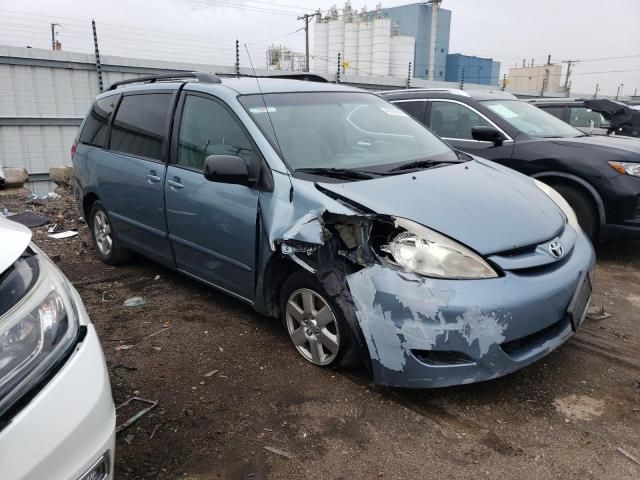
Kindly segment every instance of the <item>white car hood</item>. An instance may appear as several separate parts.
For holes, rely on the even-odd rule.
[[[29,245],[32,235],[31,231],[26,227],[20,224],[7,219],[0,216],[0,275],[4,272],[19,258]]]

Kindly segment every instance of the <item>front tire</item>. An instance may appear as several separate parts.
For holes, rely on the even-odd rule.
[[[302,357],[309,362],[321,367],[352,367],[350,359],[354,357],[353,347],[354,343],[350,329],[342,313],[325,291],[319,281],[312,275],[305,271],[300,270],[289,276],[283,285],[280,297],[280,306],[281,318],[294,346]]]
[[[551,185],[569,204],[573,209],[576,214],[579,224],[586,235],[594,242],[597,240],[599,225],[599,218],[593,201],[582,191],[575,187],[564,185]]]
[[[94,247],[100,260],[109,265],[116,265],[126,262],[130,257],[130,252],[121,246],[117,238],[116,233],[106,210],[100,201],[96,200],[92,205],[90,213],[90,226]]]

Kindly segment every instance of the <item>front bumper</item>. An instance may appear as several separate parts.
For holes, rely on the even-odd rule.
[[[603,180],[600,186],[605,203],[607,224],[601,226],[601,232],[603,239],[620,236],[640,239],[640,178],[629,175],[620,175]]]
[[[580,274],[586,270],[592,273],[595,265],[595,256],[590,241],[580,233],[570,254],[557,264],[524,273],[507,272],[503,278],[477,280],[444,280],[427,278],[377,265],[360,270],[347,278],[358,321],[369,350],[374,381],[383,385],[414,388],[429,388],[471,383],[491,379],[510,373],[534,362],[564,343],[573,333],[566,310],[578,285]]]
[[[115,411],[104,356],[95,330],[88,317],[77,292],[73,290],[74,299],[77,303],[80,324],[86,326],[87,333],[83,341],[78,344],[71,356],[51,380],[11,421],[0,433],[0,477],[8,479],[79,479],[105,452],[109,454],[109,478],[113,478],[113,465],[115,441]]]

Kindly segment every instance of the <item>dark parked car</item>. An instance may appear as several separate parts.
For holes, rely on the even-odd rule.
[[[73,152],[79,207],[91,229],[97,256],[107,264],[119,263],[133,250],[244,301],[263,314],[281,318],[297,352],[308,362],[324,367],[365,363],[377,383],[406,387],[438,387],[492,379],[529,365],[564,343],[584,319],[591,295],[590,276],[596,263],[593,249],[566,200],[548,186],[505,167],[454,150],[409,115],[374,94],[346,86],[277,79],[236,78],[223,80],[209,74],[175,74],[123,82],[98,97],[82,125]]]
[[[502,164],[545,182],[561,193],[576,212],[582,228],[594,239],[623,234],[640,237],[640,142],[636,139],[617,136],[589,136],[536,107],[520,100],[508,93],[499,91],[466,91],[451,89],[407,89],[380,93],[381,95],[419,120],[455,148]]]
[[[590,99],[552,98],[529,99],[528,102],[566,122],[583,132],[592,135],[619,135],[633,137],[640,137],[640,112],[620,102],[604,99]]]

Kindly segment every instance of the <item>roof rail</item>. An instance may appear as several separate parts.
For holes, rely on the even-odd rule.
[[[292,72],[288,73],[259,75],[244,74],[226,73],[217,73],[216,75],[233,78],[243,77],[244,78],[266,78],[289,79],[325,83],[329,83],[329,80],[320,75],[306,72]]]
[[[465,91],[460,89],[441,87],[432,87],[430,88],[408,88],[382,91],[378,92],[383,94],[394,93],[411,93],[424,91],[441,92],[445,92],[449,93],[463,96],[470,97],[471,95]]]
[[[113,83],[108,90],[114,90],[120,86],[135,83],[154,83],[158,81],[165,81],[190,78],[194,78],[203,83],[221,83],[221,79],[217,76],[213,74],[205,72],[179,72],[175,73],[172,73],[144,76],[118,81]]]

